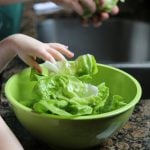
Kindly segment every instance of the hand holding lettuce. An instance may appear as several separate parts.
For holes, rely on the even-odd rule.
[[[100,0],[94,0],[96,5],[96,10],[95,14],[92,14],[90,10],[86,7],[83,5],[84,9],[83,19],[84,17],[84,19],[88,19],[92,17],[93,15],[98,14],[102,12],[105,12],[110,13],[115,6],[117,6],[118,2],[125,2],[125,0],[105,0],[104,4],[102,5],[100,4]]]
[[[94,74],[98,72],[96,61],[94,56],[88,54],[84,55],[78,57],[75,61],[71,62],[68,61],[58,62],[55,64],[47,63],[47,62],[43,65],[45,70],[43,74],[39,74],[33,69],[31,69],[31,81],[35,81],[35,87],[34,85],[32,96],[32,100],[23,104],[31,108],[38,113],[44,113],[53,114],[66,117],[73,117],[87,115],[91,115],[103,113],[111,111],[120,108],[126,104],[121,96],[117,95],[110,96],[109,87],[103,82],[99,81],[100,85],[94,85],[90,84],[90,80],[92,79]]]

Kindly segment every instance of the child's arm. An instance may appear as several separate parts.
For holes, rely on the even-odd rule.
[[[67,49],[67,46],[57,43],[44,43],[37,40],[28,36],[21,34],[15,34],[11,36],[10,36],[2,41],[0,43],[0,72],[4,69],[7,64],[18,54],[19,57],[27,64],[33,67],[38,71],[40,72],[42,71],[39,65],[36,61],[36,57],[53,62],[55,62],[55,60],[65,60],[65,59],[64,55],[70,58],[74,56],[74,54]]]
[[[16,52],[12,49],[11,48],[10,42],[6,39],[2,40],[4,41],[0,41],[0,72],[4,71],[3,70],[12,59],[16,56]]]
[[[0,150],[23,150],[23,148],[17,139],[9,128],[3,120],[1,116],[0,117]]]

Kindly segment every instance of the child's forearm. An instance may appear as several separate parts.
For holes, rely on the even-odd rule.
[[[20,143],[12,132],[6,124],[1,117],[0,115],[0,150],[12,150],[10,149],[15,150],[23,150],[23,148]]]
[[[9,38],[3,39],[5,40],[0,41],[0,74],[3,70],[12,59],[16,56],[16,52],[13,46],[13,44],[12,39],[8,37]]]

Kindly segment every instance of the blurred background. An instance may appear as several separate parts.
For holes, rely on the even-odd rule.
[[[121,18],[139,21],[150,22],[150,1],[148,0],[126,0],[126,2],[124,3],[119,3],[120,13],[116,16],[112,16],[110,17],[117,18]],[[41,2],[45,2],[45,0],[31,0],[29,1],[24,3],[23,16],[21,26],[21,32],[32,36],[37,36],[37,32],[35,27],[35,11],[33,10],[33,6],[36,4]],[[62,10],[61,13],[55,13],[51,15],[50,14],[48,15],[36,16],[39,19],[41,19],[57,17],[57,18],[66,16],[66,17],[70,16],[70,14],[62,13]],[[74,16],[76,15],[72,13],[71,15],[75,15]]]

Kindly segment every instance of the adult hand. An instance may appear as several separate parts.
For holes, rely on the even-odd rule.
[[[84,26],[88,26],[89,23],[92,23],[95,27],[99,27],[102,23],[104,21],[108,19],[110,19],[108,18],[112,15],[115,15],[119,13],[119,7],[117,6],[115,6],[108,12],[103,11],[105,12],[97,12],[94,14],[93,15],[91,18],[87,19],[83,19],[82,23]],[[100,7],[104,7],[102,6],[105,5],[105,0],[99,0]]]
[[[65,7],[73,10],[77,13],[82,17],[83,17],[82,21],[82,23],[84,26],[88,26],[88,24],[92,23],[95,27],[99,27],[97,26],[101,25],[102,21],[104,21],[108,19],[109,19],[110,15],[115,15],[119,12],[119,8],[116,6],[113,8],[112,9],[109,13],[107,12],[101,12],[97,13],[96,10],[96,5],[94,0],[51,0],[54,2],[60,5],[65,6]],[[92,17],[86,19],[82,16],[84,15],[84,10],[85,6],[90,12]],[[99,0],[100,7],[103,7],[101,6],[105,5],[105,0]],[[95,13],[96,11],[96,15]]]
[[[92,0],[51,0],[54,2],[67,8],[71,9],[77,13],[81,16],[83,15],[84,11],[83,5],[87,7],[91,12],[92,13],[94,13],[96,10],[96,5],[94,1]]]

